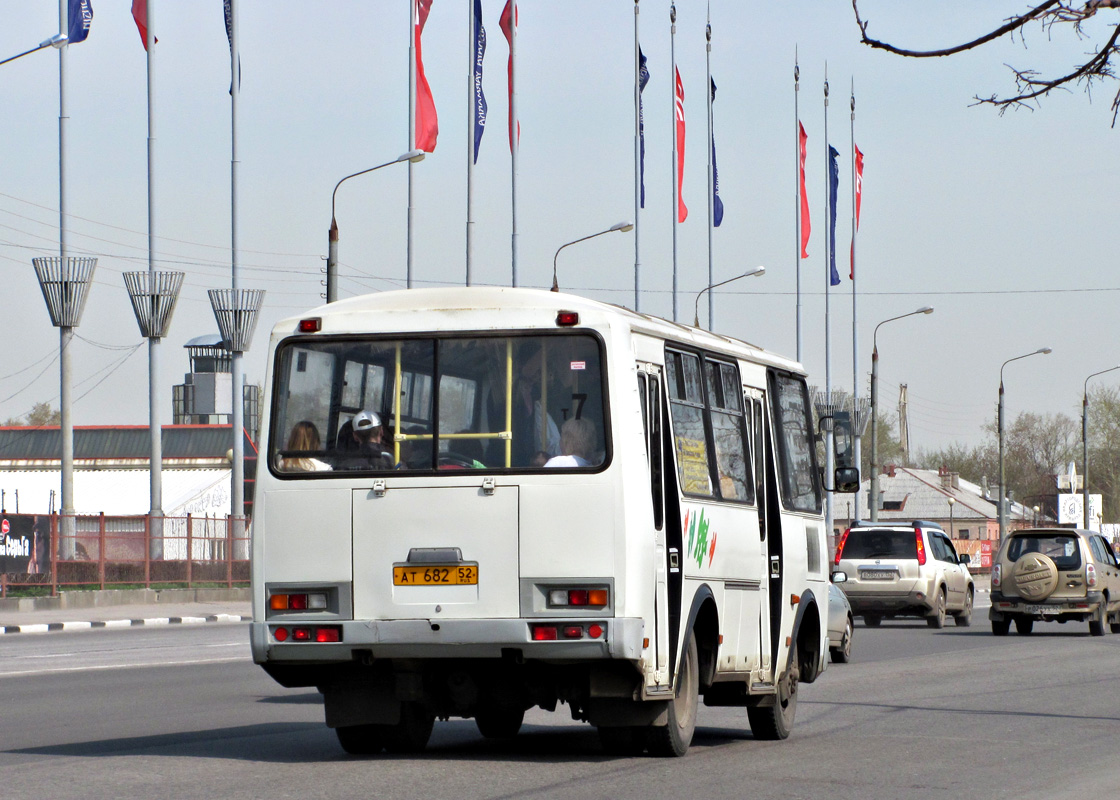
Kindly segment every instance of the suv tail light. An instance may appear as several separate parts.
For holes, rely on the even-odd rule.
[[[921,566],[926,564],[926,552],[922,532],[920,528],[916,528],[915,530],[917,557],[918,565]]]
[[[1097,584],[1096,567],[1091,561],[1086,563],[1086,583],[1089,588],[1095,587]]]
[[[991,588],[1000,588],[1001,584],[1001,567],[998,563],[992,566],[991,577]]]
[[[843,531],[837,546],[834,562],[835,566],[839,566],[844,546],[851,529],[849,528]]]

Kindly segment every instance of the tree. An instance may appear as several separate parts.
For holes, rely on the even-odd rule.
[[[1082,471],[1088,473],[1088,488],[1091,493],[1101,493],[1103,501],[1102,515],[1105,520],[1116,520],[1120,515],[1120,391],[1117,387],[1101,386],[1089,390],[1088,442],[1089,446],[1089,466],[1086,471],[1083,464]]]
[[[937,50],[914,50],[899,47],[868,35],[869,20],[862,19],[857,0],[851,2],[863,44],[902,56],[918,58],[943,57],[974,49],[1006,36],[1018,36],[1025,44],[1024,29],[1029,25],[1037,23],[1050,41],[1056,25],[1070,25],[1078,39],[1092,39],[1092,34],[1086,25],[1101,9],[1120,9],[1120,0],[1047,0],[1032,7],[1022,14],[1005,20],[1003,24],[970,41]],[[1120,21],[1109,27],[1105,44],[1093,51],[1083,63],[1072,65],[1066,73],[1050,76],[1044,75],[1033,69],[1008,66],[1013,72],[1016,86],[1015,92],[1002,97],[993,94],[987,97],[975,96],[976,103],[993,105],[1003,113],[1009,107],[1027,106],[1056,89],[1067,89],[1072,85],[1082,85],[1088,93],[1094,84],[1116,78],[1111,61],[1119,53]],[[1113,125],[1120,110],[1120,90],[1112,101]]]
[[[39,426],[47,426],[58,425],[62,422],[60,409],[52,408],[49,402],[41,402],[35,404],[31,410],[22,418],[8,418],[3,424],[10,427]]]

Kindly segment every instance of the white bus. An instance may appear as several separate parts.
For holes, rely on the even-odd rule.
[[[528,708],[567,705],[573,718],[595,725],[608,751],[683,756],[692,740],[699,705],[744,707],[756,738],[785,739],[793,723],[799,684],[814,681],[827,663],[828,548],[809,396],[801,366],[750,344],[576,296],[528,289],[448,288],[391,292],[351,298],[278,323],[270,341],[262,468],[258,470],[253,542],[252,656],[282,686],[316,686],[324,697],[326,722],[349,754],[422,750],[437,718],[474,717],[483,736],[513,736]]]

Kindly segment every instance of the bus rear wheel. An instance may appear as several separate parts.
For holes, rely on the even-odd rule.
[[[796,710],[799,679],[799,667],[796,643],[791,646],[789,657],[789,666],[778,682],[775,696],[762,698],[749,698],[747,709],[749,724],[755,737],[764,740],[783,740],[789,737],[792,730]],[[759,700],[767,701],[766,705],[760,704]]]
[[[695,731],[699,700],[698,650],[694,632],[690,632],[686,649],[680,667],[675,695],[668,705],[668,725],[649,727],[647,744],[651,755],[662,757],[680,757],[687,753]]]

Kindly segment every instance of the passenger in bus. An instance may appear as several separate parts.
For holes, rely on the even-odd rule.
[[[530,461],[530,466],[535,467],[544,467],[549,459],[549,454],[545,451],[539,450],[534,453]]]
[[[534,381],[527,369],[534,357],[525,355],[534,347],[533,343],[524,343],[514,359],[514,375],[511,393],[511,466],[522,467],[530,465],[534,453],[543,448],[550,456],[560,451],[560,430],[552,414],[545,412],[539,393],[539,377]],[[496,349],[491,356],[491,366],[485,398],[483,432],[498,432],[505,428],[506,383],[506,363],[504,349]],[[505,467],[505,441],[495,438],[487,441],[484,462],[491,467]],[[540,361],[537,354],[536,363]]]
[[[561,429],[560,448],[562,454],[549,459],[544,466],[548,468],[561,467],[584,467],[591,466],[591,459],[594,454],[596,444],[594,427],[590,421],[582,418],[574,418],[566,420]]]
[[[306,420],[296,423],[291,432],[287,444],[286,452],[293,454],[289,456],[281,458],[279,463],[281,470],[292,471],[326,471],[332,469],[327,463],[305,454],[312,452],[319,452],[321,448],[321,441],[317,427],[311,421]],[[297,457],[296,453],[304,454]]]
[[[364,410],[355,415],[350,422],[350,437],[347,441],[340,430],[339,444],[342,454],[338,468],[348,470],[385,469],[393,469],[393,457],[384,445],[384,430],[380,415],[375,412]]]

